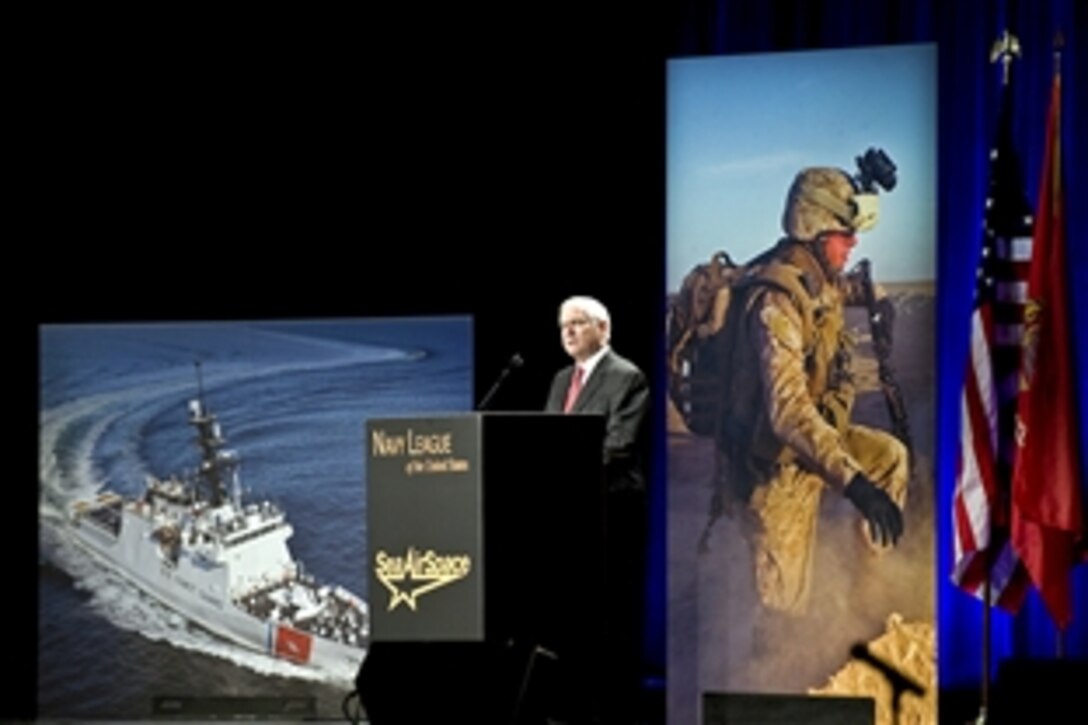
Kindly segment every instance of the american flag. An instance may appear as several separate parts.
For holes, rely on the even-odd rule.
[[[1019,609],[1030,583],[1010,543],[1010,487],[1016,447],[1014,435],[1023,316],[1032,248],[1032,209],[1023,189],[1021,170],[1011,140],[1011,94],[1006,87],[999,119],[996,143],[990,152],[989,185],[983,220],[983,235],[976,275],[968,357],[961,400],[961,435],[953,509],[954,558],[952,580],[962,589],[982,599],[988,561],[990,565],[991,603],[1013,612]]]

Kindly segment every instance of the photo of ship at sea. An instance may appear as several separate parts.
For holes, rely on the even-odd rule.
[[[74,325],[40,327],[38,712],[41,717],[136,718],[151,716],[154,697],[298,697],[315,699],[318,714],[337,717],[366,647],[365,508],[362,432],[369,416],[465,411],[472,406],[471,321],[465,318]]]

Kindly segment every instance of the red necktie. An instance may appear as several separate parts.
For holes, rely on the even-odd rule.
[[[566,396],[563,409],[565,413],[570,412],[579,394],[582,387],[583,370],[581,366],[576,366],[572,375],[569,387]]]

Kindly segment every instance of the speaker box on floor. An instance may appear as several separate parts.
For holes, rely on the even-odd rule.
[[[801,695],[738,693],[703,693],[703,725],[873,725],[875,714],[874,701],[870,698],[810,696]]]

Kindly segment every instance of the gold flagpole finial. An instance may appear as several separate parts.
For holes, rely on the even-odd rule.
[[[1021,54],[1020,44],[1018,38],[1005,30],[1000,38],[994,42],[990,54],[990,63],[1002,62],[1002,83],[1007,86],[1009,82],[1010,72],[1010,67],[1015,57],[1019,57]]]

